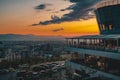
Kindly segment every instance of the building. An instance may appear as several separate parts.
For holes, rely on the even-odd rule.
[[[6,56],[5,54],[5,59],[8,61],[13,62],[17,60],[20,60],[21,59],[21,55],[20,54],[15,52],[11,49],[8,49]]]
[[[71,53],[71,59],[67,60],[66,61],[66,67],[71,75],[74,77],[75,74],[77,74],[81,76],[82,80],[95,80],[91,78],[98,78],[101,80],[120,80],[120,0],[105,0],[105,1],[98,4],[97,5],[95,10],[96,16],[98,23],[100,31],[100,35],[83,36],[79,37],[67,38],[67,46],[65,50],[69,53]]]
[[[105,1],[100,3],[96,6],[96,10],[95,11],[99,27],[101,34],[119,34],[120,28],[120,0],[105,0]]]

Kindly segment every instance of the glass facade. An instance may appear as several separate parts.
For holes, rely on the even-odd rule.
[[[120,4],[116,4],[118,5],[112,5],[101,7],[95,10],[96,16],[98,23],[100,31],[100,34],[120,34]]]
[[[70,38],[68,39],[66,40],[68,40],[67,44],[69,47],[80,48],[88,49],[97,50],[111,52],[120,53],[120,38],[115,39],[113,38],[84,38],[86,39],[78,38],[73,38],[75,39]]]

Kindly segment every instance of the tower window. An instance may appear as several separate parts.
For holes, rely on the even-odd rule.
[[[100,30],[102,30],[102,25],[100,23]]]
[[[105,27],[103,23],[102,28],[104,31],[105,29]]]
[[[109,25],[109,30],[112,30],[112,25]]]
[[[105,25],[104,24],[100,24],[100,28],[101,30],[105,30]]]

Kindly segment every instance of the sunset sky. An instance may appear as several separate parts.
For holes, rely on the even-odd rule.
[[[95,34],[99,34],[98,26],[96,20],[94,13],[94,8],[95,4],[96,4],[102,0],[0,0],[0,34],[29,34],[51,36],[59,36],[57,35],[66,36],[75,36],[86,35]]]

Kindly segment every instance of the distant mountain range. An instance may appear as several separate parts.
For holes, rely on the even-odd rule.
[[[30,35],[32,34],[28,35],[14,34],[0,34],[0,41],[61,41],[65,40],[64,37],[60,36],[42,36]]]

